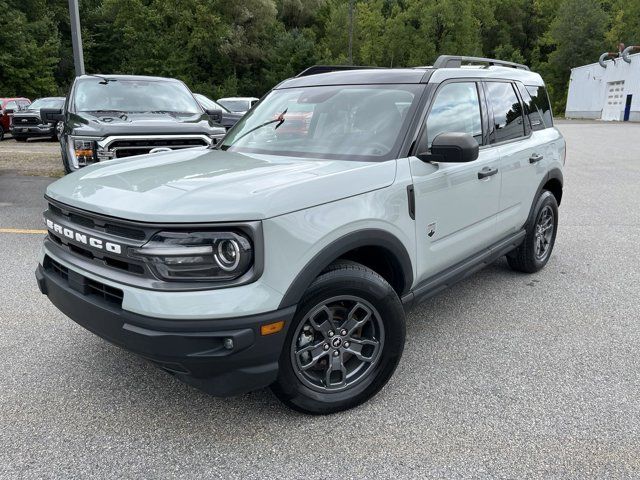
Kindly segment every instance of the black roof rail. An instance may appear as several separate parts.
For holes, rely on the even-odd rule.
[[[433,66],[435,68],[460,68],[463,62],[471,64],[484,64],[508,67],[530,71],[529,67],[525,65],[512,62],[480,57],[447,55],[440,55],[435,62]]]
[[[385,67],[364,66],[342,65],[333,66],[325,65],[314,65],[304,70],[297,75],[296,74],[296,78],[313,75],[332,72],[335,71],[355,70],[368,69],[380,69]]]

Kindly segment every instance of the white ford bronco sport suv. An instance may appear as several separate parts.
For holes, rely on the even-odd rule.
[[[48,230],[36,275],[41,291],[69,318],[105,339],[146,358],[185,381],[218,396],[231,395],[269,386],[286,405],[307,413],[324,414],[347,409],[366,401],[383,387],[397,367],[405,341],[405,310],[505,254],[513,269],[531,273],[545,267],[553,249],[562,194],[565,142],[554,125],[543,80],[524,66],[490,59],[441,56],[432,67],[393,69],[314,67],[276,86],[217,145],[96,163],[50,184],[45,195],[49,205],[43,217]]]

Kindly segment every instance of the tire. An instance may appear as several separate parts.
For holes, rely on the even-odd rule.
[[[4,140],[5,134],[4,130],[0,125],[0,141]]]
[[[370,399],[385,385],[397,367],[403,351],[405,339],[405,313],[401,302],[393,288],[376,272],[356,262],[338,261],[325,270],[306,291],[289,328],[279,363],[279,376],[271,387],[276,396],[286,405],[300,412],[318,415],[334,413],[352,408]],[[332,322],[327,312],[334,314]]]
[[[547,263],[551,255],[555,242],[558,224],[558,205],[555,196],[549,191],[544,190],[540,195],[537,200],[531,217],[526,226],[526,234],[523,243],[516,249],[507,255],[508,264],[514,270],[526,273],[534,273],[542,269]],[[545,247],[542,252],[539,241]],[[543,235],[541,229],[545,229]]]
[[[14,139],[18,142],[27,142],[27,138],[25,137],[18,137],[14,136]]]

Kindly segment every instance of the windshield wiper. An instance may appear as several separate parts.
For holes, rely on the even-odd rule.
[[[102,81],[98,82],[98,83],[102,85],[106,85],[110,83],[111,82],[115,82],[119,81],[117,79],[109,78],[99,75],[94,74],[90,74],[86,76],[98,78]]]
[[[277,122],[277,124],[274,128],[274,130],[278,128],[283,124],[285,120],[284,115],[287,113],[288,109],[287,107],[283,112],[278,115],[275,119],[263,123],[249,130],[236,139],[234,143],[240,140],[244,137],[251,133],[264,127],[272,124]]]

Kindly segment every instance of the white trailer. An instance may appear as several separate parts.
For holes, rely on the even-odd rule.
[[[599,62],[571,69],[571,74],[565,116],[569,118],[580,119],[599,119],[607,121],[640,121],[640,54],[621,56],[604,61],[605,53]]]

